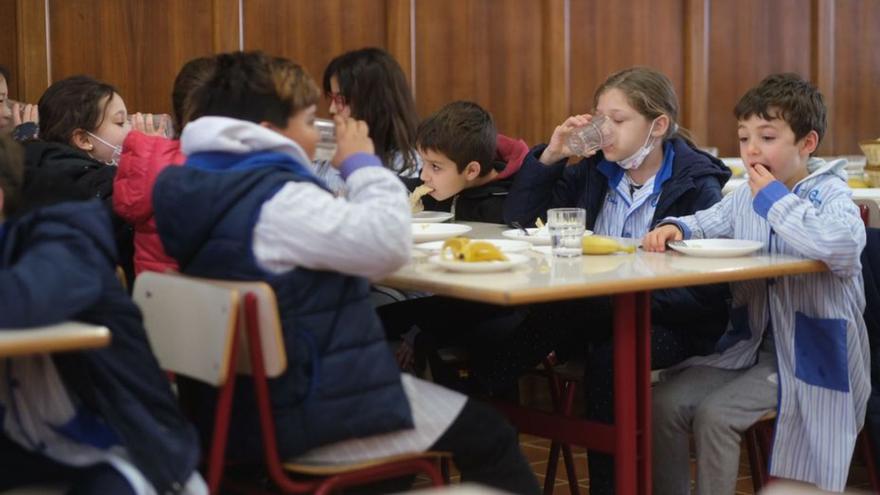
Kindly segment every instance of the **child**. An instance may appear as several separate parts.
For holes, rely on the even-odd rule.
[[[207,493],[207,488],[196,469],[200,457],[196,433],[178,411],[176,400],[151,351],[138,310],[125,293],[115,275],[115,253],[108,212],[98,201],[57,204],[15,217],[21,201],[22,168],[18,146],[6,137],[0,137],[0,280],[0,328],[26,328],[73,320],[109,327],[112,339],[108,348],[78,352],[10,358],[2,361],[0,376],[0,491],[35,483],[56,482],[71,483],[70,493],[94,494]]]
[[[379,48],[365,48],[342,54],[331,60],[323,75],[323,90],[330,102],[329,113],[346,118],[350,117],[365,121],[370,130],[370,135],[382,164],[402,177],[418,177],[421,164],[415,148],[416,129],[418,118],[414,100],[405,75],[396,60],[384,50]],[[339,193],[344,190],[344,182],[337,171],[327,162],[317,163],[316,174],[326,182],[332,191]]]
[[[113,206],[115,213],[134,227],[134,269],[136,275],[145,270],[160,272],[177,269],[177,263],[165,253],[156,230],[151,198],[152,188],[159,173],[167,166],[180,165],[185,162],[185,156],[180,151],[180,140],[168,139],[161,135],[152,135],[136,130],[127,135],[122,145],[122,153],[114,182]],[[175,127],[179,133],[189,121],[189,95],[213,75],[214,57],[201,57],[189,61],[182,67],[175,80],[172,95],[173,115]],[[143,117],[135,115],[135,129],[139,127],[138,122],[143,122]]]
[[[845,160],[825,161],[813,157],[826,128],[826,108],[819,90],[793,73],[768,76],[741,98],[735,109],[742,160],[747,166],[749,181],[713,207],[690,216],[667,219],[642,240],[647,250],[663,251],[667,241],[695,238],[730,238],[762,241],[766,253],[802,256],[826,262],[829,272],[730,284],[733,296],[730,327],[717,344],[715,355],[694,358],[682,364],[678,373],[654,388],[654,484],[657,494],[686,493],[689,489],[688,435],[693,430],[697,462],[697,494],[734,493],[739,463],[741,433],[769,411],[778,410],[770,472],[771,476],[813,483],[823,490],[843,491],[856,438],[864,419],[866,403],[870,391],[868,338],[862,314],[865,303],[859,256],[865,244],[865,230],[846,182]]]
[[[722,187],[730,176],[730,171],[717,159],[697,149],[677,122],[679,111],[678,99],[668,78],[652,68],[634,67],[614,73],[595,91],[594,98],[595,112],[609,119],[613,134],[612,143],[572,165],[567,164],[572,153],[567,144],[570,133],[590,122],[592,115],[572,116],[556,128],[548,145],[539,145],[529,153],[516,177],[505,207],[505,221],[531,225],[539,216],[546,220],[546,209],[560,207],[578,207],[586,209],[586,227],[597,234],[639,239],[664,217],[685,215],[707,208],[720,200]],[[530,359],[536,362],[551,350],[564,351],[574,346],[564,340],[591,341],[594,348],[587,358],[587,414],[588,418],[611,422],[613,415],[610,332],[612,327],[610,304],[606,297],[533,306],[530,317],[524,326],[530,331],[516,339],[533,348]],[[726,286],[710,286],[701,288],[652,291],[652,367],[667,367],[693,355],[710,352],[726,321]],[[613,493],[613,463],[608,455],[590,451],[591,494]],[[522,361],[527,355],[525,347],[511,354],[510,360]]]
[[[446,105],[419,125],[417,133],[417,146],[423,164],[420,179],[403,179],[410,189],[422,184],[432,189],[422,200],[424,208],[430,211],[452,211],[456,220],[496,223],[503,223],[503,206],[515,174],[528,150],[524,142],[498,135],[491,115],[474,102],[458,101]],[[496,161],[496,142],[498,151],[502,153],[501,161]]]
[[[518,493],[537,493],[537,483],[517,445],[516,434],[496,413],[459,395],[398,372],[369,299],[369,278],[380,278],[408,262],[411,236],[405,189],[394,173],[382,167],[373,150],[365,122],[336,117],[337,153],[332,163],[345,179],[349,198],[335,197],[308,168],[319,138],[313,117],[320,92],[300,66],[287,61],[286,71],[260,53],[219,54],[213,78],[193,94],[193,119],[182,135],[182,151],[189,157],[183,167],[166,167],[157,180],[153,196],[157,227],[167,252],[177,260],[183,273],[204,277],[267,281],[276,292],[290,367],[270,384],[280,456],[320,462],[359,462],[375,457],[430,449],[451,452],[464,478]],[[247,394],[237,394],[234,414],[230,450],[243,457],[260,458],[260,435],[252,427],[256,414]]]

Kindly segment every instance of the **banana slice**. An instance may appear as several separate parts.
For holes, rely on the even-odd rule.
[[[596,255],[611,254],[621,251],[629,253],[635,252],[635,246],[626,246],[611,238],[603,236],[592,235],[582,238],[582,248],[584,254],[592,254]]]

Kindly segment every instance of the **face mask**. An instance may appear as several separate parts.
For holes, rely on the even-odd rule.
[[[651,136],[656,120],[656,118],[652,123],[645,141],[642,147],[633,154],[622,160],[618,161],[618,165],[625,170],[631,170],[636,169],[641,166],[643,162],[653,149],[656,143],[656,139]]]
[[[117,166],[119,160],[121,156],[122,148],[121,146],[115,146],[110,144],[110,143],[96,135],[90,132],[86,131],[86,133],[97,140],[101,143],[113,150],[110,160],[103,163],[112,166]],[[89,153],[90,157],[92,155]]]

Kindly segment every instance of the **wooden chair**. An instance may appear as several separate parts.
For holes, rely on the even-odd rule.
[[[427,452],[377,459],[355,465],[314,466],[282,462],[278,453],[267,380],[284,372],[287,364],[276,300],[272,289],[263,282],[237,282],[191,278],[182,275],[145,272],[136,279],[133,297],[141,308],[150,342],[162,367],[167,370],[220,388],[207,464],[210,493],[219,493],[225,462],[225,452],[236,374],[252,374],[260,421],[265,460],[270,480],[286,493],[329,493],[336,489],[419,473],[427,475],[436,487],[444,484],[435,462],[442,454]],[[289,473],[316,477],[307,479],[293,479]]]

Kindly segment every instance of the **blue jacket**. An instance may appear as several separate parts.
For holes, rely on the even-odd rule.
[[[360,277],[299,268],[280,274],[269,273],[256,263],[252,249],[252,234],[262,205],[290,181],[318,181],[290,158],[277,153],[261,152],[246,154],[216,153],[191,155],[185,167],[169,167],[159,175],[153,195],[158,230],[168,254],[179,262],[182,272],[196,276],[269,282],[277,296],[289,366],[281,376],[269,381],[280,454],[286,458],[327,443],[413,427],[411,413],[401,385],[399,370],[387,345],[382,327],[369,299],[369,281]],[[237,391],[230,450],[249,458],[261,453],[255,413],[248,382]]]
[[[18,218],[9,220],[0,227],[0,329],[39,326],[71,320],[106,326],[112,333],[111,345],[107,348],[54,355],[54,362],[68,389],[86,408],[104,419],[130,454],[134,463],[152,484],[158,493],[178,492],[193,472],[199,459],[198,439],[194,430],[180,413],[166,378],[151,351],[138,309],[124,291],[115,274],[116,255],[109,212],[98,200],[86,202],[64,203],[34,210]]]
[[[872,388],[867,407],[866,422],[867,433],[872,443],[875,454],[875,467],[880,472],[880,448],[880,229],[868,228],[866,232],[866,246],[861,255],[861,259],[866,301],[864,316],[871,350],[871,376]]]
[[[516,221],[524,225],[532,225],[538,216],[546,218],[547,209],[559,207],[579,207],[586,209],[586,228],[592,230],[606,198],[609,179],[598,166],[607,162],[601,152],[570,166],[563,160],[547,167],[538,161],[547,145],[539,145],[531,150],[517,174],[505,205],[504,216],[507,223]],[[720,160],[692,147],[679,137],[665,142],[670,143],[674,152],[672,175],[664,182],[651,224],[652,228],[666,216],[684,216],[709,207],[721,200],[723,186],[732,174]],[[723,332],[728,318],[726,301],[729,296],[727,284],[652,291],[652,321],[656,324],[688,329],[693,338],[691,343],[693,352],[700,354],[711,352],[718,336]]]

